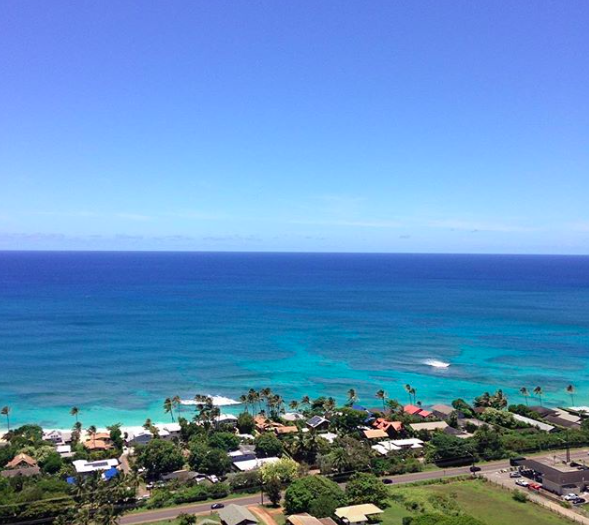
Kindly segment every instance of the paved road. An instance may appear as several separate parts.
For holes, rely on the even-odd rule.
[[[120,525],[134,525],[167,519],[172,519],[182,513],[200,514],[211,512],[210,503],[204,504],[194,504],[178,507],[148,511],[124,516],[119,521]],[[396,476],[387,476],[397,484],[436,479],[470,474],[469,466],[457,467],[440,470],[434,470]],[[218,501],[226,504],[233,503],[241,505],[252,505],[260,503],[260,494]],[[500,460],[479,465],[482,472],[491,472],[510,467],[508,460]],[[584,449],[571,452],[571,459],[588,459],[588,451]],[[552,458],[557,452],[552,452],[542,456],[534,456],[538,458]],[[559,450],[558,455],[563,457],[563,452]]]

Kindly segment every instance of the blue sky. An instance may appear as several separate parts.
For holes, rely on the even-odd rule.
[[[0,249],[255,250],[308,251],[589,253],[589,4],[584,1],[323,1],[60,2],[2,2],[0,21]]]

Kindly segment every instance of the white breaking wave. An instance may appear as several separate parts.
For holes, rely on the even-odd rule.
[[[227,397],[221,396],[206,396],[211,398],[214,406],[224,406],[237,405],[242,404],[238,401]],[[189,399],[185,400],[183,399],[179,402],[183,405],[194,405],[199,404],[193,399]]]
[[[445,362],[438,360],[433,359],[429,359],[424,361],[424,364],[437,368],[448,368],[450,365],[450,363]]]

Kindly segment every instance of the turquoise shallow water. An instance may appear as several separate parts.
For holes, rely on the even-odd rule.
[[[589,257],[402,255],[109,253],[28,253],[0,252],[0,405],[11,405],[13,423],[38,422],[48,426],[71,426],[70,406],[80,406],[85,424],[141,424],[147,416],[159,422],[167,419],[161,408],[163,398],[170,396],[192,397],[196,392],[237,396],[248,389],[269,386],[289,400],[306,395],[330,394],[343,400],[349,387],[358,389],[363,405],[378,405],[373,393],[382,387],[392,396],[405,400],[404,383],[412,384],[424,405],[461,396],[470,399],[486,389],[505,388],[515,401],[524,401],[516,393],[520,387],[542,385],[549,403],[570,403],[563,389],[571,382],[577,387],[576,403],[589,404]],[[423,363],[430,358],[452,363],[449,369],[435,369]]]

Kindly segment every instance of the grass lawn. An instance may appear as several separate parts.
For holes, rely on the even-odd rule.
[[[176,519],[172,520],[166,520],[154,522],[146,523],[142,525],[178,525],[180,522]],[[216,521],[220,523],[219,518],[217,514],[213,514],[209,516],[198,516],[197,519],[198,519],[197,524],[198,525],[205,519],[212,520]]]
[[[435,512],[444,513],[443,509],[435,501],[436,496],[442,497],[448,506],[455,505],[465,513],[470,515],[489,525],[521,525],[525,524],[544,525],[563,525],[572,523],[531,502],[519,503],[513,500],[512,493],[483,481],[469,480],[437,485],[397,487],[391,488],[391,495],[404,498],[404,502],[394,498],[384,514],[382,520],[384,525],[401,525],[403,516],[416,515],[422,509],[427,512]]]

